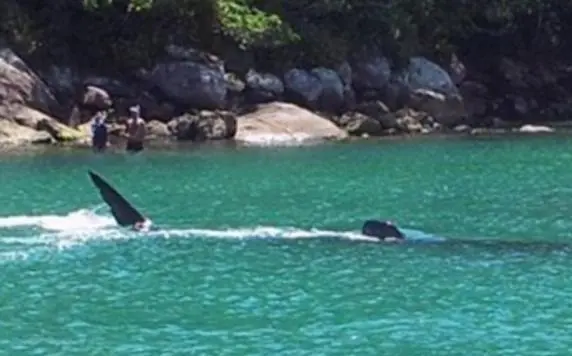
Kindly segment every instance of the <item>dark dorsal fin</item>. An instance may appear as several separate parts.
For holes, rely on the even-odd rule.
[[[89,171],[90,178],[99,191],[102,198],[110,208],[113,215],[117,223],[121,226],[130,226],[138,222],[145,222],[145,217],[130,204],[123,196],[101,177],[97,174],[91,171]]]

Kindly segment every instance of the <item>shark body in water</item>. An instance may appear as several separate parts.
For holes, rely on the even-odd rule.
[[[146,217],[138,210],[109,183],[102,177],[98,174],[90,170],[88,173],[94,186],[97,188],[103,201],[109,206],[111,213],[117,224],[123,227],[129,227],[136,231],[146,232],[155,229],[150,219]],[[374,237],[384,242],[398,242],[406,240],[404,234],[392,223],[388,221],[370,220],[366,220],[362,227],[362,234],[370,237]]]
[[[89,175],[93,183],[98,190],[103,201],[108,205],[117,224],[123,227],[129,227],[135,231],[142,232],[155,231],[159,229],[145,216],[139,211],[113,187],[99,175],[93,171],[89,171]],[[453,246],[459,245],[463,246],[467,245],[498,249],[503,247],[511,249],[515,247],[528,248],[539,250],[545,248],[550,250],[555,249],[572,249],[572,244],[566,243],[558,243],[542,241],[503,241],[487,239],[485,240],[463,240],[439,239],[438,241],[432,240],[424,242],[431,244],[434,243],[441,243],[446,241],[446,245]],[[365,221],[362,225],[361,231],[362,235],[374,238],[379,242],[392,243],[403,243],[409,241],[405,233],[400,230],[393,222],[389,221],[371,219]]]

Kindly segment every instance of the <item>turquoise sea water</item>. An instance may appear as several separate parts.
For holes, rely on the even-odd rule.
[[[174,152],[160,151],[133,156],[116,153],[95,156],[88,151],[0,157],[0,281],[0,355],[568,355],[572,346],[572,285],[569,275],[572,264],[572,139],[565,137],[498,138],[392,141],[281,148],[255,148],[203,147]],[[87,177],[87,168],[101,173],[154,221],[159,230],[141,235],[116,227]],[[391,219],[401,226],[413,242],[405,245],[382,245],[359,235],[361,221],[372,218]]]

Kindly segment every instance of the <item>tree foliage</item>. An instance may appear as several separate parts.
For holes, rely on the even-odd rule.
[[[22,53],[43,58],[49,57],[76,62],[83,66],[93,66],[111,62],[119,69],[149,65],[160,54],[167,43],[188,44],[216,53],[222,47],[232,45],[245,49],[266,53],[269,57],[313,65],[336,63],[360,48],[378,47],[397,57],[405,57],[418,53],[439,53],[462,50],[481,43],[477,38],[502,44],[503,50],[551,53],[570,50],[570,41],[566,35],[572,28],[572,2],[560,0],[492,0],[487,2],[438,0],[50,0],[5,0],[0,3],[0,36]]]

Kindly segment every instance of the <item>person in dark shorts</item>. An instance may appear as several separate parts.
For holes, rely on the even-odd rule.
[[[141,118],[140,113],[140,106],[134,106],[129,109],[130,117],[127,122],[126,129],[127,142],[126,143],[126,151],[135,153],[144,150],[144,141],[146,134],[146,128],[145,121]]]
[[[99,111],[94,115],[92,125],[91,123],[92,137],[92,147],[95,152],[100,152],[105,150],[107,146],[108,140],[108,130],[106,122],[106,113],[103,111]]]

